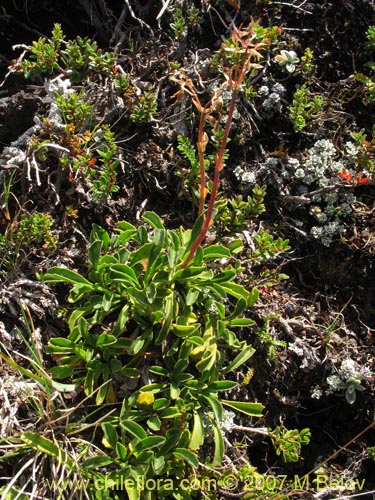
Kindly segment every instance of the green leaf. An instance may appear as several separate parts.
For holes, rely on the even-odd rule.
[[[78,273],[74,271],[68,269],[56,267],[51,267],[44,276],[43,280],[47,282],[55,282],[77,284],[81,284],[86,285],[94,290],[94,285],[89,281]]]
[[[244,298],[247,302],[248,301],[250,297],[250,292],[245,289],[242,285],[236,283],[226,282],[227,283],[222,283],[221,286],[228,294],[238,299]]]
[[[307,444],[310,442],[311,436],[311,432],[309,428],[304,428],[306,429],[302,429],[300,432],[301,443],[306,445]]]
[[[212,275],[213,276],[211,271],[207,271],[205,266],[192,266],[180,270],[175,273],[175,280],[177,280],[181,281],[186,280],[190,278],[198,276],[208,272],[209,273],[206,277],[206,273],[204,276],[204,278],[212,279]]]
[[[163,223],[160,217],[154,212],[150,211],[147,211],[142,215],[142,219],[150,225],[151,227],[164,230],[165,228]]]
[[[162,436],[148,436],[143,439],[142,440],[137,442],[133,448],[132,452],[135,453],[145,450],[147,450],[161,446],[166,442],[166,438]]]
[[[193,427],[189,443],[189,449],[193,450],[194,451],[198,450],[203,444],[204,442],[204,430],[202,421],[201,417],[199,413],[195,411],[193,414]]]
[[[76,391],[80,384],[78,383],[73,384],[63,383],[58,382],[54,380],[51,381],[52,385],[56,391],[66,393],[64,392],[68,393],[71,392]],[[67,377],[62,377],[65,378]]]
[[[68,300],[70,303],[74,303],[80,300],[87,294],[93,291],[95,286],[91,285],[81,284],[75,284],[69,293]]]
[[[217,422],[213,421],[213,430],[215,447],[214,451],[214,455],[213,459],[212,464],[213,467],[222,465],[223,460],[224,456],[224,442],[222,432]]]
[[[198,324],[190,325],[185,325],[173,324],[171,327],[171,331],[178,337],[184,338],[194,334],[195,333],[199,330],[200,326],[199,322]]]
[[[114,462],[113,458],[106,456],[95,456],[87,459],[83,462],[82,467],[83,469],[88,470],[95,468],[98,468],[106,466],[111,464]]]
[[[153,410],[158,411],[167,408],[170,404],[170,400],[166,398],[159,398],[158,400],[157,398],[153,404]]]
[[[230,242],[228,247],[232,255],[238,253],[243,250],[244,246],[242,241],[241,239],[237,239],[231,242]]]
[[[188,293],[187,293],[185,301],[186,305],[189,306],[193,305],[197,300],[199,296],[200,291],[195,289],[191,288],[193,289],[189,289]]]
[[[106,440],[113,450],[115,450],[118,441],[118,437],[116,429],[112,424],[105,422],[106,423],[102,423],[102,429]]]
[[[208,385],[207,391],[212,392],[217,392],[225,390],[231,390],[237,386],[237,382],[235,382],[227,380],[224,380],[220,381],[215,381]]]
[[[117,441],[115,450],[118,457],[124,462],[127,456],[127,450],[126,446],[122,443]]]
[[[109,346],[110,345],[116,343],[117,338],[110,334],[108,334],[104,332],[105,333],[100,334],[97,339],[96,344],[97,347]]]
[[[94,241],[99,240],[101,241],[103,245],[105,250],[107,250],[109,246],[110,242],[110,238],[108,232],[104,229],[98,225],[94,223],[92,226],[92,230],[90,236],[90,242],[96,242]]]
[[[231,253],[229,249],[221,245],[211,245],[203,249],[203,259],[206,261],[212,260],[214,259],[229,258],[231,257]]]
[[[90,264],[91,267],[96,270],[100,258],[102,246],[103,246],[103,242],[99,240],[95,240],[90,246],[88,250],[88,256]]]
[[[223,410],[221,402],[220,402],[216,396],[208,395],[202,395],[201,398],[212,408],[215,418],[217,422],[221,422],[223,415]]]
[[[155,344],[158,345],[162,344],[165,340],[170,330],[172,323],[175,319],[178,313],[178,304],[175,295],[173,291],[165,298],[164,313],[164,319],[163,324],[160,330],[156,335]]]
[[[135,271],[129,266],[125,264],[115,264],[110,267],[110,280],[127,283],[140,287],[138,277]]]
[[[235,318],[237,319],[233,319],[228,322],[228,325],[232,327],[242,327],[251,326],[255,324],[255,321],[251,319],[247,318]]]
[[[122,232],[132,230],[132,231],[136,231],[136,227],[130,223],[126,221],[119,221],[117,225],[118,229],[122,231]]]
[[[77,366],[75,369],[71,366],[54,366],[50,369],[50,373],[53,378],[60,379],[65,379],[69,377],[72,377],[77,370]],[[78,360],[78,358],[71,358],[71,362],[72,364],[74,359]]]
[[[193,468],[197,468],[199,464],[199,461],[196,455],[196,454],[189,450],[184,448],[177,448],[173,451],[173,455],[177,458],[181,458],[186,462]]]
[[[173,381],[170,385],[170,397],[172,400],[176,400],[179,397],[180,393],[180,388],[178,384],[174,382]]]
[[[124,366],[121,370],[121,374],[122,373],[124,377],[132,378],[136,379],[140,377],[140,370],[137,368]]]
[[[124,429],[135,437],[141,440],[145,439],[147,436],[147,434],[141,425],[134,421],[125,419],[127,420],[122,420],[121,419],[120,424]]]
[[[250,293],[250,296],[247,303],[248,307],[251,307],[258,301],[260,293],[258,289],[254,287]]]
[[[237,274],[235,270],[231,269],[228,269],[224,271],[215,276],[212,280],[212,282],[217,283],[223,283],[228,282],[233,279],[236,275]]]
[[[42,386],[46,386],[46,381],[45,379],[34,374],[34,373],[18,364],[11,358],[7,356],[0,352],[0,358],[4,360],[9,366],[13,367],[16,371],[21,373],[32,380],[39,382]]]
[[[129,295],[133,300],[135,306],[138,307],[140,306],[148,308],[150,305],[150,303],[148,299],[146,294],[137,290],[134,288],[129,288],[127,291]]]
[[[137,482],[135,481],[129,482],[131,481],[125,481],[125,487],[127,495],[129,500],[140,500],[141,496],[141,492],[138,488],[137,486]]]
[[[109,366],[110,370],[112,373],[116,373],[122,370],[122,363],[119,359],[115,358],[111,358],[109,362]],[[122,372],[121,372],[122,374],[124,373]]]
[[[243,364],[255,353],[255,349],[250,345],[247,345],[235,358],[226,368],[222,370],[222,374],[226,374],[237,369],[237,368]]]
[[[216,342],[214,338],[212,338],[207,346],[203,355],[201,359],[196,363],[196,368],[202,373],[207,372],[215,365],[217,358],[217,346]]]
[[[125,331],[126,323],[128,322],[129,318],[129,304],[125,304],[122,308],[117,318],[117,320],[115,326],[113,330],[113,335],[118,336],[124,332]]]
[[[74,461],[70,457],[65,450],[52,441],[36,433],[30,432],[25,432],[20,435],[20,440],[32,448],[37,452],[46,454],[54,458],[60,463],[64,465],[71,471],[75,470],[76,466]]]
[[[249,416],[260,417],[262,416],[262,412],[265,406],[260,403],[245,402],[235,401],[221,400],[222,404],[236,410]]]
[[[181,415],[181,410],[175,406],[171,407],[169,407],[164,409],[160,412],[159,417],[162,419],[169,419],[173,418],[178,417]]]
[[[201,229],[203,222],[204,215],[200,215],[196,220],[190,234],[190,237],[189,242],[186,247],[186,253],[187,253],[195,242],[196,241]]]
[[[161,422],[158,416],[152,416],[147,420],[147,424],[149,428],[153,431],[159,431],[161,427]]]

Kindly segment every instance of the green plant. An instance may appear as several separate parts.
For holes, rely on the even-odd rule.
[[[280,253],[286,252],[290,249],[289,240],[284,240],[280,237],[276,239],[266,230],[263,230],[254,236],[254,239],[256,243],[256,248],[253,253],[252,258],[264,260],[265,261],[275,256]]]
[[[364,74],[362,73],[355,73],[355,80],[363,85],[365,97],[366,100],[371,103],[375,100],[375,83],[372,77]],[[375,67],[372,62],[369,65],[371,71],[375,71]]]
[[[74,124],[75,129],[88,128],[93,119],[93,105],[88,102],[85,91],[81,90],[80,92],[72,92],[65,95],[61,95],[56,92],[55,97],[57,105],[61,113],[62,118],[65,124]]]
[[[375,446],[371,446],[373,447],[368,447],[367,450],[368,453],[371,458],[371,459],[375,461]]]
[[[365,48],[370,52],[375,51],[375,27],[374,25],[370,25],[367,30],[365,34],[366,38],[367,42],[366,40]]]
[[[117,77],[116,61],[114,53],[108,52],[103,52],[98,46],[96,42],[87,38],[81,38],[79,35],[76,39],[68,41],[64,50],[61,51],[60,57],[64,64],[64,68],[69,71],[69,75],[73,83],[89,79],[100,79],[104,76],[112,78]]]
[[[55,24],[52,31],[52,35],[49,39],[42,37],[32,43],[32,45],[27,47],[25,53],[16,64],[16,68],[28,78],[42,75],[43,74],[53,74],[56,72],[69,76],[70,80],[75,83],[82,82],[88,78],[102,78],[104,75],[112,77],[116,74],[116,69],[115,58],[113,54],[105,52],[98,48],[97,43],[86,38],[77,37],[75,40],[65,42],[65,36],[59,24]]]
[[[279,54],[275,56],[275,60],[279,65],[287,70],[287,72],[292,73],[295,71],[296,65],[300,60],[297,56],[296,52],[292,50],[288,51],[289,50],[281,50]]]
[[[323,96],[319,95],[312,96],[306,84],[303,84],[295,91],[289,115],[292,122],[294,131],[297,132],[301,132],[306,126],[308,120],[315,118],[322,109],[324,103]]]
[[[304,52],[303,56],[301,58],[301,64],[300,69],[302,73],[305,77],[307,77],[311,76],[314,72],[316,67],[313,63],[314,55],[313,51],[308,47],[307,47]]]
[[[249,195],[245,201],[241,194],[232,199],[218,199],[215,204],[215,227],[222,231],[230,232],[243,230],[250,221],[256,219],[259,215],[265,211],[264,199],[266,192],[266,186],[260,186],[256,185],[252,191],[252,196]]]
[[[117,174],[116,170],[120,163],[119,159],[114,159],[117,152],[117,148],[106,145],[101,149],[97,149],[96,152],[100,158],[100,169],[99,178],[93,181],[93,198],[96,200],[102,197],[108,200],[112,194],[118,191],[119,187],[116,183]]]
[[[354,141],[358,149],[356,160],[357,165],[360,170],[360,174],[363,169],[368,170],[371,174],[375,174],[375,162],[373,158],[375,150],[375,126],[372,127],[372,133],[370,139],[365,132],[365,129],[361,129],[359,132],[354,132],[349,135]]]
[[[256,500],[260,499],[265,500],[288,500],[288,496],[282,494],[283,487],[286,477],[286,476],[265,475],[258,472],[257,468],[250,465],[244,465],[239,468],[236,478],[240,484],[241,490],[241,498],[248,500]]]
[[[306,445],[310,442],[311,434],[310,430],[306,428],[299,431],[296,429],[289,430],[282,424],[273,430],[269,429],[269,434],[270,436],[277,455],[282,455],[284,462],[298,462],[302,445]]]
[[[59,53],[65,37],[59,24],[55,24],[52,31],[52,35],[50,39],[41,36],[38,41],[34,41],[31,46],[27,47],[28,58],[23,58],[20,62],[16,63],[20,71],[24,73],[25,77],[29,78],[33,76],[38,76],[44,73],[51,74],[59,69]]]
[[[33,243],[46,245],[49,250],[55,250],[57,242],[56,237],[52,234],[51,230],[53,223],[53,221],[50,214],[35,212],[28,214],[22,214],[20,220],[15,237],[15,240],[19,246],[25,244],[29,245]]]
[[[3,187],[2,192],[0,199],[1,203],[1,209],[6,220],[10,220],[9,204],[10,198],[12,194],[12,190],[14,178],[17,169],[11,171],[10,176],[3,173],[2,180]]]
[[[270,334],[270,330],[272,321],[276,320],[280,317],[277,313],[272,315],[268,315],[263,318],[263,326],[255,331],[256,335],[262,343],[266,344],[267,350],[267,356],[270,360],[274,359],[276,355],[276,351],[277,347],[285,348],[288,344],[284,341],[279,340]]]
[[[73,407],[68,410],[61,392],[71,392],[75,387],[71,384],[62,384],[54,381],[45,366],[39,332],[34,326],[28,307],[21,309],[20,317],[23,319],[24,329],[16,328],[17,334],[22,340],[24,353],[9,350],[1,341],[0,357],[4,366],[8,366],[9,370],[2,380],[2,390],[12,404],[6,427],[2,427],[2,437],[0,441],[1,461],[10,463],[19,463],[19,467],[15,467],[16,473],[10,477],[3,477],[7,482],[0,490],[2,499],[21,499],[36,498],[36,488],[42,497],[62,498],[61,487],[67,479],[77,478],[77,484],[81,481],[80,488],[84,489],[88,476],[83,477],[78,462],[81,458],[74,454],[69,437],[69,421],[77,408]],[[22,413],[27,406],[27,423],[34,431],[13,432],[19,428],[23,418]],[[72,418],[74,423],[70,426],[76,430],[81,425],[77,418]],[[48,477],[56,477],[55,484],[49,489]],[[75,443],[78,449],[81,443],[79,438]]]
[[[186,22],[181,9],[180,8],[176,8],[173,12],[173,21],[170,25],[171,28],[174,33],[175,38],[179,41],[180,41],[186,36],[187,32],[187,27]]]
[[[137,228],[126,222],[120,222],[116,234],[111,236],[100,227],[94,226],[91,238],[88,278],[67,269],[52,267],[44,276],[45,282],[73,284],[68,301],[82,304],[74,308],[68,320],[70,332],[67,338],[52,338],[47,347],[48,352],[57,357],[58,365],[50,370],[55,379],[69,379],[76,385],[82,384],[87,395],[92,395],[97,387],[96,404],[115,402],[116,398],[112,381],[115,376],[131,381],[133,390],[124,397],[120,419],[111,425],[122,429],[121,461],[131,466],[126,472],[140,470],[146,478],[176,470],[176,459],[197,468],[197,452],[204,443],[203,418],[213,423],[214,449],[211,463],[215,466],[222,462],[224,446],[220,424],[223,417],[223,405],[250,415],[259,416],[263,405],[218,398],[218,392],[232,389],[238,384],[222,378],[237,368],[252,356],[254,349],[236,336],[234,329],[252,326],[253,321],[241,315],[259,298],[257,290],[248,291],[234,281],[237,272],[229,265],[217,273],[210,269],[210,261],[230,257],[239,250],[238,241],[228,246],[214,245],[198,250],[188,266],[183,265],[200,229],[201,221],[191,230],[167,230],[156,213],[146,212],[143,217],[152,230],[143,225]],[[118,431],[107,425],[104,432],[111,432],[110,446],[118,451]],[[85,465],[92,468],[107,465],[109,459],[96,458]]]
[[[152,119],[157,110],[157,103],[155,97],[155,95],[152,91],[152,87],[150,87],[144,94],[139,97],[135,105],[133,106],[131,115],[130,116],[131,120],[136,123],[139,124],[149,123]]]

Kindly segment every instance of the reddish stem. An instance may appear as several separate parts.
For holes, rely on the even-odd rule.
[[[233,117],[237,95],[236,89],[232,94],[229,110],[223,137],[220,143],[220,145],[216,160],[214,176],[211,195],[210,194],[210,199],[206,214],[200,231],[187,257],[182,266],[184,268],[187,266],[195,254],[199,246],[205,237],[211,224],[214,207],[219,185],[219,181],[220,173],[224,166],[223,163],[223,159],[228,138]]]
[[[200,176],[199,209],[199,215],[203,214],[206,195],[206,181],[204,159],[204,154],[206,145],[204,143],[204,126],[206,118],[206,113],[205,109],[201,113],[198,132],[198,140],[197,145],[199,158],[200,170]]]

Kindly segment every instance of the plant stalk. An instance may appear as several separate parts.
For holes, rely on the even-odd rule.
[[[224,167],[223,159],[228,139],[237,97],[237,90],[234,90],[232,94],[229,110],[223,137],[220,143],[220,145],[216,160],[212,190],[208,207],[201,229],[187,257],[182,266],[183,269],[187,266],[195,254],[199,246],[204,239],[212,223],[212,217],[216,198],[219,186],[220,173]]]

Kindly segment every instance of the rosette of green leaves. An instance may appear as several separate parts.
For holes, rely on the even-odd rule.
[[[204,442],[203,415],[212,421],[214,447],[212,463],[218,465],[224,456],[224,444],[220,424],[223,414],[223,405],[253,416],[260,416],[263,406],[257,403],[221,400],[218,392],[232,390],[237,384],[223,378],[248,360],[254,352],[253,347],[237,337],[235,329],[250,327],[254,321],[243,316],[259,297],[257,289],[248,290],[241,284],[235,282],[236,270],[228,263],[242,247],[241,241],[234,241],[226,247],[218,244],[200,248],[187,267],[183,265],[187,255],[200,230],[201,218],[191,230],[167,230],[158,216],[152,212],[146,212],[143,217],[146,224],[137,228],[127,222],[120,222],[114,235],[94,225],[88,250],[89,266],[87,277],[74,271],[56,267],[50,269],[43,278],[48,283],[68,283],[72,285],[68,300],[75,305],[68,320],[70,332],[67,338],[51,338],[46,350],[56,356],[59,364],[51,370],[54,377],[60,379],[70,378],[78,384],[83,384],[86,395],[91,395],[99,385],[95,402],[114,402],[116,398],[113,376],[132,381],[134,392],[124,399],[123,419],[140,424],[149,433],[164,439],[156,446],[164,452],[178,448],[188,451],[179,458],[195,465],[197,452]],[[143,453],[138,458],[132,453],[132,464],[145,459]],[[177,437],[166,438],[166,426]],[[162,460],[154,449],[151,460]],[[146,449],[140,444],[142,453]]]

